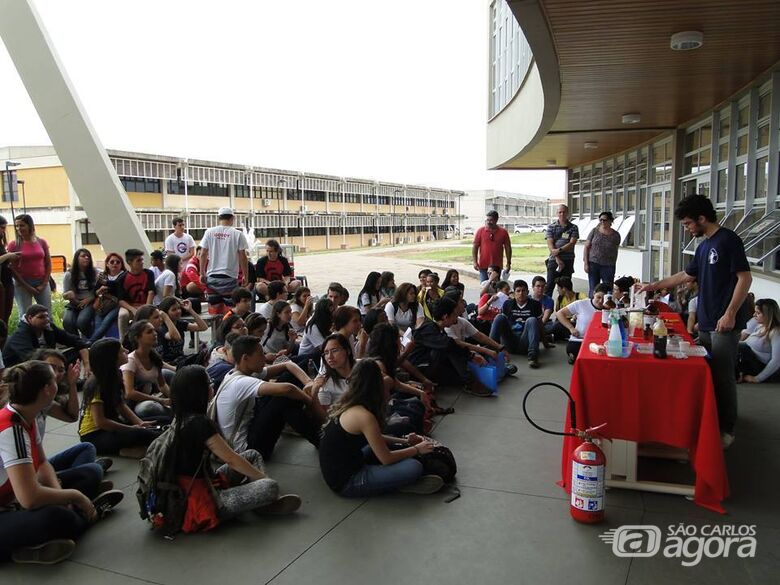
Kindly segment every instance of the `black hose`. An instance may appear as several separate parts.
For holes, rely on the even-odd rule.
[[[542,382],[531,387],[526,393],[523,402],[523,413],[530,424],[537,429],[545,433],[561,436],[570,436],[577,437],[576,433],[570,432],[566,432],[552,431],[541,427],[532,420],[528,413],[526,403],[531,393],[536,389],[543,386],[551,386],[557,388],[567,395],[569,403],[570,421],[570,427],[576,430],[576,414],[575,403],[570,393],[564,388],[556,383],[546,382]]]

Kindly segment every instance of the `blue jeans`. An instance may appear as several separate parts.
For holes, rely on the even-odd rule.
[[[484,280],[488,280],[488,269],[480,269],[479,272],[480,279],[480,283],[486,281]]]
[[[96,462],[96,448],[90,443],[79,443],[68,448],[60,452],[48,457],[48,461],[53,467],[55,471],[61,471],[82,465]]]
[[[14,295],[18,310],[20,320],[22,319],[27,309],[33,304],[33,299],[37,303],[46,307],[51,313],[51,292],[48,281],[42,291],[33,295],[16,281],[15,286]],[[34,287],[41,286],[42,280],[31,280],[27,283]]]
[[[104,315],[95,312],[95,330],[89,340],[91,342],[97,341],[99,339],[103,338],[116,322],[119,312],[119,307],[118,306],[109,311]]]
[[[90,443],[79,443],[53,456],[48,459],[54,469],[61,484],[64,489],[75,489],[85,494],[91,500],[98,495],[98,489],[104,473],[102,467],[95,462],[96,452],[95,446]]]
[[[91,303],[81,309],[71,306],[66,306],[63,321],[63,328],[68,332],[75,335],[79,335],[79,331],[85,337],[89,337],[92,333],[94,325],[94,317],[95,313]]]
[[[539,345],[541,337],[540,330],[540,321],[535,317],[530,317],[525,321],[522,332],[518,334],[512,330],[512,324],[507,316],[503,314],[499,314],[495,318],[491,327],[490,337],[495,341],[502,344],[512,353],[527,353],[529,358],[537,358],[539,351]]]
[[[606,265],[593,262],[589,262],[589,270],[588,274],[589,286],[589,297],[593,298],[593,293],[596,286],[602,282],[610,286],[610,294],[613,285],[616,267],[615,265]]]
[[[423,474],[423,466],[421,462],[413,458],[408,458],[389,465],[365,465],[349,479],[347,483],[341,490],[340,495],[347,497],[364,497],[394,492],[403,487],[411,484],[418,480]]]

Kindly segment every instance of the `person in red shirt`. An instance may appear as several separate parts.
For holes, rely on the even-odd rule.
[[[480,283],[488,279],[488,267],[492,265],[504,266],[503,256],[505,251],[506,257],[505,269],[508,273],[511,269],[511,261],[512,251],[509,233],[503,228],[498,225],[499,214],[494,210],[487,213],[486,217],[485,226],[478,229],[474,238],[472,252],[474,267],[480,274]]]
[[[144,252],[137,249],[128,249],[125,253],[125,259],[129,270],[122,274],[117,281],[120,311],[118,317],[119,338],[123,338],[129,326],[129,322],[139,307],[152,303],[155,293],[154,275],[151,270],[144,268]]]
[[[281,253],[281,247],[278,241],[271,239],[266,242],[266,256],[259,259],[256,265],[256,292],[262,296],[268,299],[268,283],[275,281],[284,281],[287,293],[293,293],[301,286],[301,282],[292,278],[293,273],[288,261]]]
[[[180,275],[180,286],[183,291],[186,291],[186,296],[200,298],[206,292],[206,285],[202,283],[200,276],[200,264],[199,259],[200,249],[199,245],[196,249],[196,253],[187,263],[184,269]]]

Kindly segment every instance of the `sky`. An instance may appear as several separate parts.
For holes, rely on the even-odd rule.
[[[488,71],[487,0],[312,1],[228,0],[151,1],[33,0],[82,103],[105,148],[109,148],[462,190],[495,189],[551,197],[564,195],[564,171],[487,171],[485,159]],[[0,43],[0,106],[5,115],[0,128],[0,146],[51,143],[4,46]]]

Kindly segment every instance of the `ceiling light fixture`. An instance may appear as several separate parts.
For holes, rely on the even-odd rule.
[[[622,123],[630,125],[637,124],[641,121],[641,115],[638,113],[627,113],[622,116]]]
[[[598,142],[594,141],[589,141],[584,143],[584,148],[587,150],[594,150],[598,148]]]
[[[670,45],[671,49],[677,51],[686,51],[700,48],[703,44],[703,33],[699,31],[684,31],[673,34],[671,38]]]

